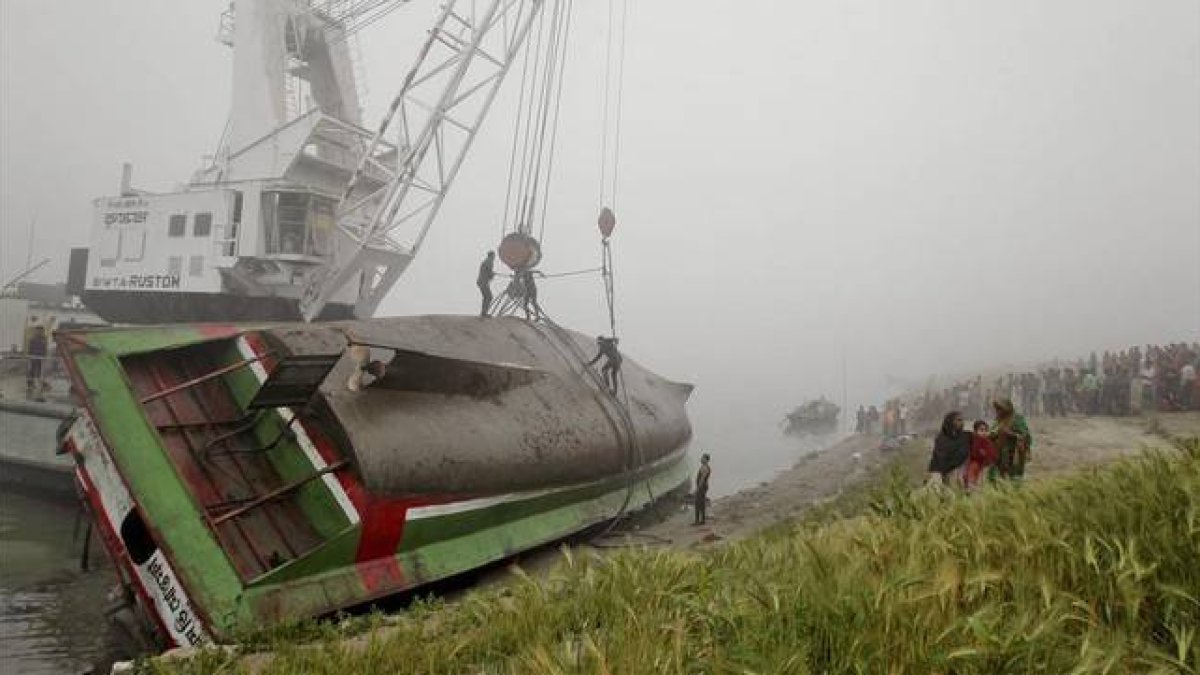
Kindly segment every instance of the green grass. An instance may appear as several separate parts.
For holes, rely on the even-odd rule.
[[[706,553],[636,550],[601,558],[568,555],[548,580],[525,579],[506,588],[480,591],[452,604],[423,603],[354,640],[346,641],[328,629],[323,642],[303,647],[282,639],[274,643],[275,655],[257,673],[900,673],[1200,673],[1200,443],[1193,439],[1173,451],[1156,452],[1069,477],[985,490],[970,497],[910,490],[902,473],[866,500],[864,515],[836,520],[816,518],[775,528],[741,542]],[[184,662],[147,664],[143,669],[158,673],[242,672],[246,664],[214,650]]]

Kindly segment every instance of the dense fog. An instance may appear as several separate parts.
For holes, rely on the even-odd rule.
[[[618,329],[624,353],[664,375],[697,384],[692,410],[700,440],[719,457],[779,443],[777,422],[787,409],[818,394],[856,408],[934,374],[1084,355],[1095,349],[1200,337],[1200,7],[1192,0],[1023,0],[990,3],[857,1],[749,2],[630,0],[616,195],[614,248]],[[6,280],[24,267],[33,222],[32,259],[51,258],[35,280],[61,280],[69,246],[85,244],[92,198],[117,192],[121,162],[132,161],[137,188],[175,190],[219,141],[229,105],[229,50],[213,40],[223,0],[166,3],[159,0],[5,0],[0,6],[0,275]],[[383,314],[476,312],[475,267],[498,240],[515,100],[505,89],[419,257],[382,306]],[[542,268],[551,273],[594,268],[599,261],[600,144],[607,3],[579,3],[576,11]],[[362,35],[362,62],[368,81],[366,124],[371,127],[396,89],[435,7],[422,0],[387,17]],[[541,303],[561,323],[591,333],[607,332],[608,319],[599,278],[585,275],[545,281]]]

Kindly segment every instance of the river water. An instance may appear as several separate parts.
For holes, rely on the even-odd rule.
[[[110,630],[104,617],[106,594],[115,582],[100,543],[93,537],[89,559],[90,572],[80,572],[84,524],[75,532],[77,509],[75,505],[38,499],[9,491],[0,491],[0,674],[23,674],[107,672],[104,665],[112,661]]]
[[[782,424],[786,412],[801,402],[777,399],[763,401],[748,397],[743,398],[726,393],[698,390],[687,407],[695,431],[691,447],[697,459],[701,453],[710,453],[712,464],[711,493],[714,498],[728,495],[770,480],[781,471],[790,468],[808,455],[831,447],[845,436],[841,433],[814,435],[789,435],[783,433]]]

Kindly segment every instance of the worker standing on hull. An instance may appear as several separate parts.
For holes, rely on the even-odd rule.
[[[489,250],[484,259],[480,264],[477,279],[477,285],[482,297],[481,311],[480,316],[484,318],[490,316],[490,309],[493,299],[493,297],[490,285],[495,275],[494,266],[495,252]]]
[[[515,301],[519,303],[527,321],[542,317],[543,313],[538,302],[538,293],[534,276],[541,273],[531,269],[515,269],[511,282],[506,291],[507,295]]]
[[[589,367],[593,365],[603,356],[606,360],[601,369],[601,375],[610,392],[615,396],[618,388],[618,378],[623,358],[617,348],[618,338],[609,338],[602,336],[597,336],[596,340],[598,352],[594,358],[588,362]]]

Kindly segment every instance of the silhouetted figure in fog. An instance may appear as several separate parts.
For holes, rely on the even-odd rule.
[[[29,361],[27,372],[27,397],[40,400],[43,392],[43,384],[42,380],[43,366],[48,350],[48,343],[45,328],[39,325],[34,328],[28,343],[27,354]]]
[[[484,259],[480,264],[477,277],[477,287],[479,288],[482,298],[481,310],[480,317],[486,317],[490,316],[490,308],[493,300],[493,296],[490,285],[495,276],[494,266],[495,252],[489,250]]]
[[[875,405],[871,405],[867,413],[867,432],[872,434],[877,433],[877,431],[881,416],[878,409]]]
[[[538,293],[534,276],[538,273],[531,269],[516,270],[512,283],[509,288],[509,294],[521,300],[522,307],[526,320],[543,315],[538,300]]]
[[[711,475],[710,458],[709,454],[706,453],[701,456],[701,463],[696,476],[694,496],[695,500],[694,505],[695,517],[694,524],[699,525],[706,523],[706,518],[709,484]]]

